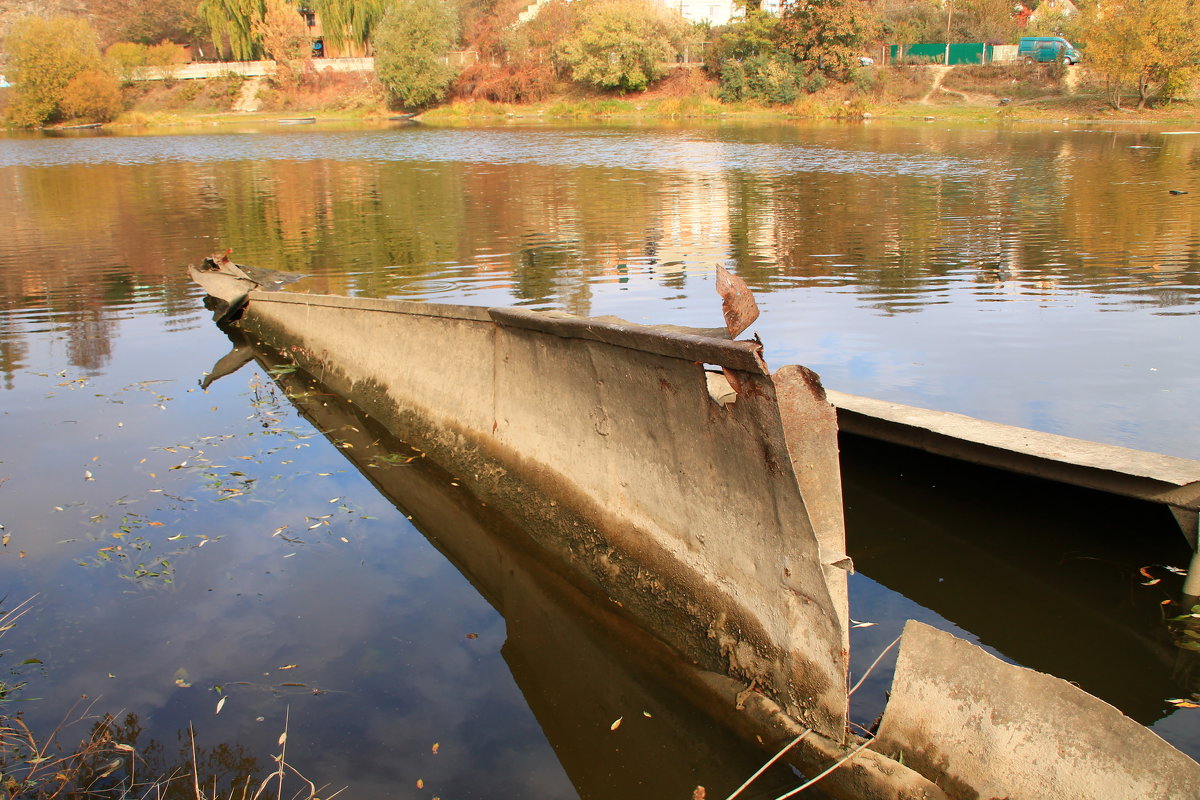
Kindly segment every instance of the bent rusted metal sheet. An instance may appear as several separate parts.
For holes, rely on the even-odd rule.
[[[696,657],[701,667],[759,686],[794,716],[837,742],[845,733],[847,706],[846,572],[829,564],[845,562],[844,537],[830,503],[824,503],[822,540],[816,535],[792,460],[809,458],[789,438],[780,415],[776,385],[762,360],[760,345],[629,324],[528,311],[256,291],[240,325],[261,340],[289,349],[303,367],[457,471],[489,503],[529,524],[530,533],[579,577],[595,584],[664,642]],[[710,396],[704,364],[718,365],[738,382],[736,401],[721,405]],[[806,451],[835,442],[831,407],[811,392],[790,405],[825,404],[825,413],[812,413],[810,423],[830,426]],[[193,269],[193,275],[210,293],[239,291],[224,274]]]
[[[910,619],[905,628],[889,701],[872,748],[897,758],[934,781],[956,800],[999,797],[1069,800],[1139,800],[1143,798],[1192,798],[1200,795],[1200,765],[1121,712],[1066,681],[1005,662],[964,640]]]

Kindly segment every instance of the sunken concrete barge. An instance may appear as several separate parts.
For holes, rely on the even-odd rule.
[[[787,760],[811,777],[824,772],[822,791],[845,798],[1105,798],[1200,796],[1200,765],[1122,712],[1064,680],[1004,662],[965,640],[911,620],[904,629],[890,700],[873,740],[849,732],[847,558],[838,454],[838,416],[853,419],[860,432],[883,427],[892,440],[980,462],[1165,503],[1194,542],[1200,463],[1146,454],[1132,477],[1111,462],[1121,448],[1085,447],[1086,459],[1046,453],[1063,442],[1022,436],[1024,453],[995,439],[997,426],[948,423],[893,408],[885,413],[844,396],[840,416],[814,373],[795,365],[769,371],[758,342],[735,340],[758,313],[743,284],[727,272],[719,277],[728,327],[713,332],[519,310],[277,292],[273,276],[214,257],[190,273],[216,302],[220,325],[234,325],[249,338],[214,370],[234,368],[262,352],[280,353],[395,436],[422,449],[490,508],[510,519],[538,560],[689,664],[679,678],[725,724]]]

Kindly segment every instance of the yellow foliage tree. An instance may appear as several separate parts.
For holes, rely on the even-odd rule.
[[[4,45],[11,71],[15,71],[14,94],[6,113],[9,123],[22,127],[35,127],[63,116],[62,102],[67,86],[77,75],[87,70],[103,71],[104,65],[94,31],[86,19],[68,16],[41,17],[29,16],[15,23]]]
[[[266,54],[276,62],[276,82],[286,86],[295,84],[311,51],[312,41],[305,23],[295,6],[285,0],[267,0],[265,12],[261,20],[255,21],[252,27],[254,35],[259,39]]]
[[[1200,71],[1200,10],[1192,0],[1111,0],[1091,7],[1084,20],[1082,33],[1086,46],[1086,58],[1091,67],[1107,75],[1111,103],[1119,110],[1123,91],[1132,84],[1138,95],[1137,109],[1145,107],[1153,88],[1158,87],[1160,95],[1168,100]]]

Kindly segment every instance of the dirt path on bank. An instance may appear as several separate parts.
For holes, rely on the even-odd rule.
[[[933,70],[933,80],[930,88],[926,95],[918,102],[923,105],[929,105],[931,96],[939,90],[946,75],[953,67],[942,65],[934,65],[928,68]]]

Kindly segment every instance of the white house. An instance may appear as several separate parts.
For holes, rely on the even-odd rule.
[[[734,0],[663,0],[664,4],[669,8],[677,10],[684,19],[694,23],[707,22],[714,26],[728,24],[732,19],[743,16],[743,10],[735,4]]]

